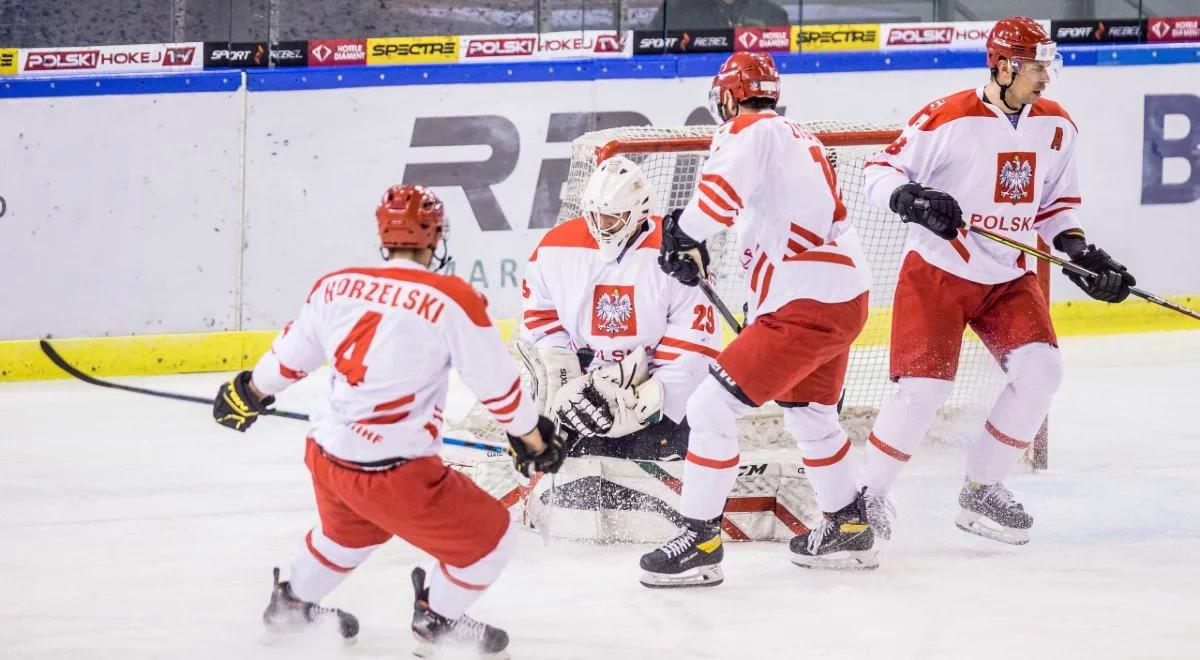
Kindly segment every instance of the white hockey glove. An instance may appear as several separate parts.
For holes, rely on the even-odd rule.
[[[529,386],[539,414],[553,416],[553,407],[556,394],[560,388],[568,382],[583,375],[576,353],[567,348],[553,347],[539,349],[523,338],[519,338],[513,342],[529,376]]]
[[[558,391],[554,404],[554,410],[564,422],[584,436],[623,437],[660,420],[663,396],[663,389],[660,382],[648,377],[648,361],[644,349],[639,348],[621,362],[601,368],[592,373],[572,381]]]

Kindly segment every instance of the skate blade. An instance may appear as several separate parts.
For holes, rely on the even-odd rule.
[[[650,588],[672,588],[705,587],[717,586],[723,582],[724,576],[720,564],[714,564],[695,568],[676,574],[668,574],[643,571],[640,582],[643,586]]]
[[[844,551],[831,553],[827,555],[812,556],[808,555],[792,554],[791,561],[796,565],[804,568],[837,571],[875,570],[879,565],[877,551],[872,549],[864,551]]]
[[[954,522],[958,528],[967,533],[1013,545],[1024,545],[1030,541],[1030,533],[1028,529],[1011,528],[1000,525],[980,514],[962,509]]]
[[[419,641],[413,652],[414,656],[424,658],[435,658],[442,660],[509,660],[510,656],[507,649],[491,653],[481,653],[464,645],[457,645],[453,644],[443,647],[436,646],[424,641]]]

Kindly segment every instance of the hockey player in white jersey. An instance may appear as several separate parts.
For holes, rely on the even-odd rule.
[[[558,416],[571,431],[566,440],[569,456],[597,456],[649,460],[681,460],[686,452],[688,428],[684,418],[686,402],[705,375],[720,346],[720,330],[712,304],[694,287],[688,287],[663,273],[656,262],[662,240],[661,218],[654,214],[655,192],[639,166],[618,155],[599,164],[588,181],[580,201],[583,216],[563,222],[548,232],[531,255],[523,283],[523,336],[534,345],[548,374],[545,395],[547,414]],[[588,365],[582,365],[576,351],[591,357]]]
[[[733,226],[747,274],[747,324],[737,338],[721,352],[709,378],[704,379],[686,406],[691,432],[684,470],[680,513],[688,520],[678,535],[641,558],[642,584],[651,587],[710,586],[723,581],[720,524],[724,503],[737,476],[739,450],[735,420],[773,399],[784,407],[784,425],[797,441],[819,506],[827,514],[823,525],[792,540],[793,561],[802,565],[823,562],[859,568],[874,567],[873,541],[846,433],[837,419],[850,346],[866,322],[869,281],[864,259],[837,190],[836,180],[821,144],[803,125],[774,113],[781,83],[772,58],[766,53],[736,53],[725,62],[712,83],[715,111],[725,122],[714,135],[696,192],[685,209],[674,211],[664,224],[660,267],[688,286],[707,276],[705,240]]]
[[[375,213],[386,267],[352,267],[329,273],[315,283],[295,320],[287,325],[252,371],[243,371],[221,386],[214,403],[214,418],[223,425],[245,432],[278,393],[328,362],[327,391],[313,415],[304,458],[312,476],[320,524],[309,531],[284,583],[275,569],[275,586],[263,619],[270,630],[300,629],[336,614],[342,636],[353,639],[359,627],[353,615],[319,606],[320,601],[392,536],[398,536],[433,556],[437,562],[428,579],[422,568],[412,571],[416,593],[412,629],[420,644],[418,654],[431,654],[444,645],[463,645],[490,658],[506,657],[507,633],[466,616],[466,610],[498,576],[512,553],[516,535],[506,508],[461,473],[447,467],[439,458],[450,367],[457,372],[508,433],[517,469],[528,476],[534,471],[555,472],[564,456],[553,422],[539,414],[520,388],[517,369],[488,315],[483,297],[458,277],[436,273],[446,263],[444,207],[432,191],[415,185],[390,187]]]
[[[882,407],[867,446],[865,485],[870,493],[885,494],[928,431],[936,413],[951,393],[965,327],[970,326],[1004,368],[1008,382],[969,448],[957,526],[966,531],[1017,545],[1028,541],[1032,519],[1001,482],[1035,438],[1061,380],[1062,366],[1047,301],[1023,253],[968,232],[967,223],[1025,242],[1035,232],[1076,263],[1099,275],[1093,279],[1070,276],[1090,297],[1109,302],[1125,300],[1135,280],[1124,267],[1086,239],[1076,214],[1081,198],[1076,171],[1077,128],[1064,108],[1042,95],[1061,63],[1055,44],[1037,22],[1017,16],[997,22],[986,43],[990,80],[983,88],[965,90],[930,103],[917,112],[899,139],[865,165],[865,188],[874,205],[897,212],[910,226],[894,301],[889,375],[900,387]],[[877,528],[887,528],[886,520],[875,520]]]

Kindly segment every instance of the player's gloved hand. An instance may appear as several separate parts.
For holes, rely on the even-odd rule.
[[[892,194],[890,200],[890,208],[899,215],[904,222],[914,222],[925,227],[943,239],[950,240],[958,235],[958,229],[966,226],[958,203],[950,194],[911,182],[897,188]]]
[[[221,385],[214,400],[213,416],[217,423],[240,432],[245,432],[275,400],[274,395],[259,399],[251,390],[251,371],[242,371]]]
[[[539,416],[535,430],[541,437],[544,447],[539,453],[533,453],[523,439],[518,436],[508,435],[510,446],[510,453],[513,458],[515,470],[527,477],[532,477],[535,472],[551,473],[558,472],[567,456],[557,423],[544,416]]]
[[[677,224],[683,209],[674,209],[664,220],[661,247],[658,262],[663,271],[687,286],[696,286],[701,278],[707,278],[710,259],[705,243],[696,241],[682,231]]]
[[[1130,294],[1130,287],[1136,285],[1136,280],[1127,270],[1125,266],[1115,261],[1108,253],[1092,244],[1088,244],[1073,254],[1069,254],[1071,262],[1096,274],[1096,278],[1091,278],[1072,273],[1064,268],[1064,274],[1092,298],[1111,303],[1117,303],[1126,299]]]
[[[615,414],[608,399],[596,388],[592,374],[586,374],[567,383],[558,390],[550,408],[561,422],[586,437],[604,436],[610,431],[615,420]]]

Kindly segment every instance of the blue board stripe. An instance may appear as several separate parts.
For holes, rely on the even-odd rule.
[[[258,92],[437,84],[478,84],[487,83],[695,77],[712,77],[728,54],[719,54],[642,56],[625,59],[597,59],[477,64],[440,64],[374,67],[288,68],[247,71],[248,90]],[[87,76],[47,78],[0,78],[0,98],[231,91],[240,88],[241,71],[232,70],[165,74]],[[778,54],[774,57],[781,72],[793,74],[866,71],[953,69],[983,67],[985,62],[982,50],[912,50]],[[1066,66],[1107,66],[1200,63],[1200,44],[1133,44],[1098,46],[1065,46],[1061,48]]]
[[[220,71],[196,71],[185,73],[155,74],[119,74],[100,76],[75,76],[0,78],[0,98],[14,98],[149,94],[192,92],[230,92],[238,90],[242,84],[242,72],[237,70]]]

